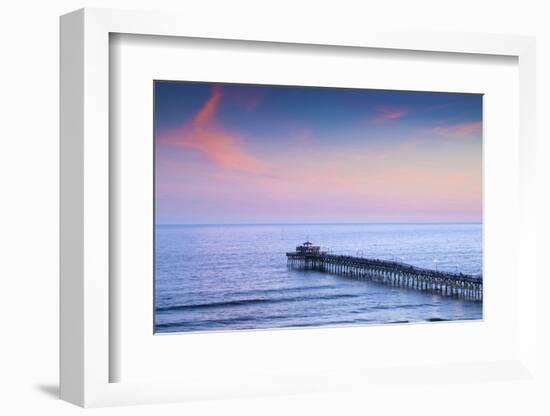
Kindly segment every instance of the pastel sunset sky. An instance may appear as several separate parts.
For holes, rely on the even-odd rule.
[[[288,223],[386,222],[399,221],[482,221],[482,96],[473,94],[437,93],[349,89],[176,82],[156,81],[155,86],[155,201],[156,224]]]

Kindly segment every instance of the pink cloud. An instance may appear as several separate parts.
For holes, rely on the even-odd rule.
[[[172,146],[197,150],[212,162],[221,167],[243,172],[265,174],[269,173],[263,163],[247,151],[244,138],[237,134],[226,130],[218,123],[215,116],[223,96],[223,91],[219,85],[215,85],[209,98],[190,122],[179,128],[163,131],[158,138],[159,143]]]
[[[378,124],[384,123],[390,121],[397,120],[406,116],[411,112],[407,109],[403,108],[399,108],[389,107],[383,106],[385,107],[378,107],[375,112],[374,116],[369,120],[372,122]]]
[[[435,134],[436,133],[449,136],[460,136],[476,134],[482,132],[482,125],[481,121],[477,122],[469,122],[451,125],[434,127],[432,130]]]

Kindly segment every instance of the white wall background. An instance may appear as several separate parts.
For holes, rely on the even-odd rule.
[[[70,415],[80,413],[80,409],[56,399],[58,378],[58,190],[58,16],[81,7],[103,7],[174,10],[195,14],[207,24],[214,13],[230,17],[245,14],[251,17],[280,21],[283,29],[287,21],[299,22],[306,30],[310,21],[325,22],[328,31],[337,31],[339,26],[380,24],[448,30],[535,35],[538,39],[538,101],[540,213],[550,212],[548,193],[550,175],[549,128],[546,120],[550,113],[550,15],[545,1],[465,0],[309,1],[287,0],[256,1],[238,0],[227,1],[113,0],[109,1],[29,0],[3,2],[0,10],[1,52],[0,75],[0,177],[2,199],[0,205],[0,317],[0,413],[5,415],[40,414]],[[456,401],[442,394],[438,385],[433,385],[433,394],[420,396],[414,388],[406,397],[394,398],[390,389],[383,396],[371,397],[367,390],[362,396],[340,393],[318,396],[279,397],[92,410],[101,415],[181,414],[206,415],[229,414],[393,414],[514,414],[549,414],[548,401],[543,407],[543,392],[534,390],[529,384],[519,387],[502,382],[480,386],[456,385]],[[540,354],[541,365],[548,375],[549,327],[549,302],[539,302],[542,318],[539,327],[545,353]],[[547,216],[540,215],[539,249],[542,260],[550,247],[548,234],[550,230]],[[550,292],[548,282],[537,288],[541,294]],[[549,268],[541,263],[547,277]]]

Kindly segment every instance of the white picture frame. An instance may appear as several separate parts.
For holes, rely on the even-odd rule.
[[[522,271],[522,284],[517,293],[519,343],[516,355],[507,360],[464,363],[418,364],[416,377],[428,381],[445,369],[451,377],[480,382],[473,374],[481,372],[519,381],[536,376],[536,301],[535,232],[536,228],[534,179],[535,171],[535,43],[533,38],[516,36],[454,33],[402,32],[355,29],[335,34],[313,26],[306,32],[298,27],[284,27],[256,22],[241,22],[237,25],[222,19],[211,26],[187,16],[160,13],[91,9],[83,9],[61,17],[61,325],[61,398],[81,406],[99,406],[187,400],[198,398],[232,397],[271,394],[332,391],[356,385],[387,383],[404,376],[398,369],[378,368],[365,373],[344,368],[333,370],[326,379],[320,380],[317,374],[295,374],[287,369],[275,376],[235,383],[232,374],[222,374],[215,380],[193,376],[179,381],[113,382],[110,367],[118,358],[110,347],[113,335],[110,322],[113,306],[112,287],[109,277],[114,263],[109,251],[112,221],[110,214],[110,172],[114,169],[109,154],[109,103],[110,89],[109,66],[109,36],[114,33],[192,38],[279,42],[284,44],[329,45],[335,47],[376,48],[458,54],[504,55],[517,58],[519,67],[519,179],[518,266]]]

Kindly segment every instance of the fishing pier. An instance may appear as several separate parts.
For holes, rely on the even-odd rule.
[[[333,254],[321,250],[319,246],[315,246],[308,241],[300,246],[296,247],[296,251],[286,253],[288,266],[295,269],[308,270],[340,275],[358,280],[366,280],[398,287],[434,293],[440,295],[478,301],[482,301],[483,295],[483,287],[482,276],[477,276],[420,268],[404,263],[393,261]]]

